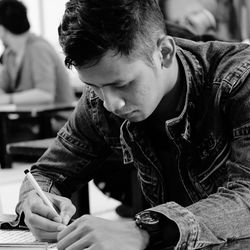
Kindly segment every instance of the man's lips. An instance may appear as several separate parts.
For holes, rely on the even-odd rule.
[[[123,118],[127,118],[131,117],[131,116],[134,112],[135,111],[131,111],[129,112],[124,112],[126,113],[119,112],[121,113],[116,113],[116,115]]]

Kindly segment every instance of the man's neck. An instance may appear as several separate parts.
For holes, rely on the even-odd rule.
[[[166,82],[167,84],[170,80],[173,84],[173,88],[164,96],[156,109],[152,115],[151,115],[153,120],[154,119],[165,121],[168,119],[173,118],[176,114],[177,107],[179,106],[180,102],[184,101],[179,98],[184,96],[182,94],[184,83],[183,79],[184,79],[182,70],[178,63],[177,58],[172,66],[176,69],[171,71],[176,73],[171,75],[171,79],[169,79],[170,75],[170,73],[169,75],[170,70],[166,70],[165,76]]]
[[[9,47],[12,51],[18,55],[23,53],[23,52],[25,48],[28,37],[28,32],[25,33],[20,35],[12,35],[11,41],[11,45],[10,43]]]

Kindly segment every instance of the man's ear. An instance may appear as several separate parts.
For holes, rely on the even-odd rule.
[[[162,67],[166,67],[167,68],[171,65],[176,54],[176,46],[174,41],[172,37],[170,36],[164,36],[160,38],[159,37],[157,44],[159,52],[160,50],[160,55],[161,59]]]

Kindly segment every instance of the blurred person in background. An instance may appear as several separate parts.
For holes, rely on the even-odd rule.
[[[61,59],[52,46],[44,39],[30,32],[30,24],[27,15],[26,8],[22,2],[15,0],[0,0],[0,38],[5,46],[5,50],[2,56],[2,65],[0,75],[0,87],[2,90],[0,97],[0,104],[39,104],[62,103],[71,103],[73,100],[73,91],[69,82],[69,77]]]
[[[68,72],[67,72],[62,60],[50,43],[41,37],[30,32],[30,24],[28,19],[26,6],[20,1],[16,0],[0,0],[0,38],[5,48],[1,58],[2,63],[0,66],[0,105],[8,104],[27,105],[54,104],[54,103],[67,104],[72,103],[74,99],[73,89],[70,84]],[[36,125],[32,125],[29,123],[36,123],[35,119],[26,120],[19,120],[19,125],[13,124],[9,121],[9,125],[14,127],[11,141],[25,140],[30,136],[32,140],[34,137],[30,135],[39,133]],[[65,122],[69,112],[64,113],[62,112],[52,119],[53,128],[56,132]],[[14,117],[15,121],[18,118]],[[25,132],[26,128],[29,131]]]
[[[185,28],[190,32],[197,36],[205,35],[215,35],[216,21],[214,16],[209,9],[214,5],[213,1],[209,1],[206,7],[202,5],[201,1],[198,0],[188,1],[188,5],[187,8],[182,8],[183,4],[187,4],[187,1],[179,0],[172,1],[170,0],[158,0],[159,5],[163,13],[165,20],[170,23],[174,23],[175,25],[179,25],[180,27]]]
[[[248,2],[250,1],[240,0],[242,1],[234,0],[191,0],[187,1],[183,0],[159,0],[159,4],[164,14],[165,20],[169,21],[184,27],[196,35],[207,35],[213,36],[219,40],[230,41],[242,41],[248,37],[249,31],[245,31],[246,27],[245,23],[249,24],[249,17],[246,16],[249,11],[250,4]],[[187,4],[186,8],[182,8],[183,5]]]

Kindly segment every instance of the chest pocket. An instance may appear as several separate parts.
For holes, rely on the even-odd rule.
[[[227,142],[224,137],[218,138],[211,134],[197,147],[197,151],[196,160],[193,160],[193,166],[190,166],[191,172],[191,177],[196,185],[196,187],[200,193],[203,198],[204,198],[210,194],[216,192],[218,187],[223,185],[222,184],[226,181],[227,177],[227,171],[226,162],[229,156],[230,152],[230,146]]]
[[[152,167],[148,167],[141,163],[142,162],[135,161],[134,164],[137,170],[138,177],[141,187],[143,193],[145,197],[150,204],[151,206],[155,206],[161,203],[160,198],[162,195],[160,188],[159,181],[157,177],[152,170]]]

